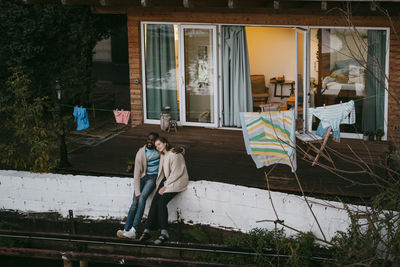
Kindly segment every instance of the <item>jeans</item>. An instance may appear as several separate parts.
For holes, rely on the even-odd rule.
[[[135,193],[133,195],[133,200],[130,208],[128,214],[124,229],[125,231],[129,231],[132,226],[137,230],[143,216],[144,211],[147,198],[154,189],[156,185],[157,174],[152,175],[146,175],[140,179],[140,185],[141,193],[138,201],[136,198]]]
[[[146,224],[146,228],[152,230],[163,229],[167,230],[168,226],[168,211],[167,206],[168,202],[178,194],[177,192],[165,193],[161,195],[157,192],[164,186],[165,178],[164,178],[157,189],[156,193],[152,201],[148,217]]]

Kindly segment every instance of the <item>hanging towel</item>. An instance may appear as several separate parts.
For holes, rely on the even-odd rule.
[[[311,133],[312,116],[318,117],[321,121],[319,128],[320,128],[317,132],[318,135],[322,136],[325,132],[320,129],[330,127],[332,128],[333,136],[334,140],[338,142],[340,141],[340,124],[354,124],[356,119],[354,102],[352,99],[351,101],[344,103],[314,108],[308,108],[308,124],[309,130]]]
[[[128,124],[130,115],[130,111],[126,111],[120,110],[122,111],[117,110],[113,110],[114,115],[117,123],[122,123],[126,125]]]
[[[74,113],[73,111],[74,120],[77,124],[77,130],[80,131],[89,128],[89,124],[88,115],[86,108],[78,107],[74,107]]]
[[[285,111],[274,111],[258,113],[248,112],[240,112],[244,140],[247,152],[252,158],[255,163],[257,168],[279,163],[289,165],[293,173],[297,168],[296,158],[295,127],[294,110],[289,110]]]

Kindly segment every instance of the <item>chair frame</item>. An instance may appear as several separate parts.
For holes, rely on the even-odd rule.
[[[328,127],[324,134],[321,138],[317,138],[310,140],[305,140],[301,138],[301,135],[296,135],[296,137],[302,141],[307,147],[303,159],[308,158],[313,161],[311,166],[315,166],[321,156],[323,157],[335,166],[334,162],[327,151],[325,154],[325,150],[331,131],[332,131],[331,127]],[[307,132],[303,134],[309,135],[315,137],[315,135],[309,132],[307,134]],[[314,156],[310,154],[311,151],[315,153],[317,154]],[[319,147],[316,145],[320,145]]]

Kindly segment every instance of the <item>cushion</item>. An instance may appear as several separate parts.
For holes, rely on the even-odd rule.
[[[251,75],[251,79],[252,93],[255,94],[261,94],[266,92],[265,80],[264,75]]]

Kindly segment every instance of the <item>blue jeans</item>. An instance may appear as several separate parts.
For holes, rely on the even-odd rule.
[[[140,187],[141,193],[138,201],[136,198],[135,193],[133,195],[133,200],[130,208],[128,214],[124,229],[125,231],[129,231],[132,226],[137,230],[143,216],[144,211],[147,198],[154,189],[156,185],[157,174],[152,175],[146,175],[140,179]]]

